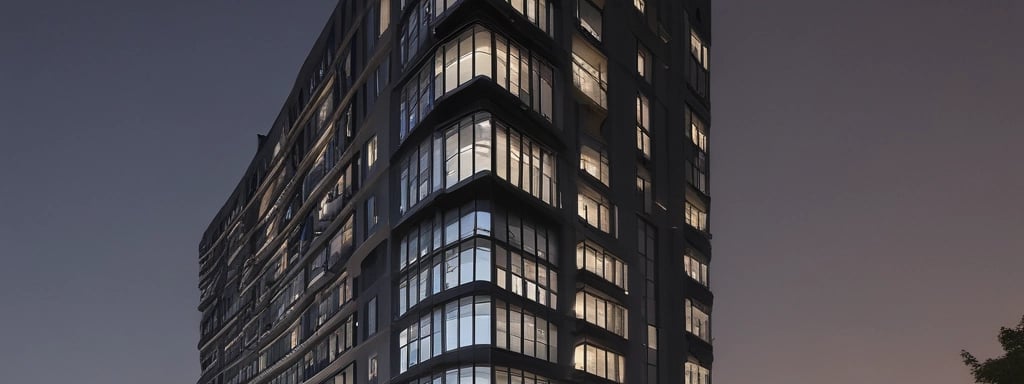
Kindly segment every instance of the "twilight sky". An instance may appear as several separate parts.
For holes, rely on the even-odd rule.
[[[865,0],[856,2],[832,0],[714,0],[712,157],[715,384],[819,384],[907,383],[956,384],[970,382],[957,354],[962,347],[987,357],[997,352],[997,327],[1016,323],[1024,312],[1024,168],[1018,154],[1024,141],[1024,117],[1020,107],[1024,60],[1024,4],[1017,0]],[[197,245],[199,236],[240,177],[256,148],[256,134],[268,131],[307,52],[336,0],[270,1],[7,0],[0,4],[0,295],[0,371],[7,383],[193,383],[198,376]]]

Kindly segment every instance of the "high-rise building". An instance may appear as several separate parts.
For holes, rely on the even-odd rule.
[[[710,0],[341,0],[314,45],[281,112],[267,135],[260,135],[256,157],[200,241],[201,384],[524,383],[709,383],[712,362],[708,169]]]

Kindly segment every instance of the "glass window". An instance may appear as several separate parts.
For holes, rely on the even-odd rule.
[[[367,370],[368,374],[368,383],[372,384],[377,382],[378,374],[378,359],[377,355],[374,355],[369,358]],[[386,1],[388,0],[381,0]]]
[[[690,136],[692,143],[702,151],[707,153],[708,142],[707,135],[704,123],[696,116],[691,113],[690,118],[691,123]]]
[[[603,108],[607,108],[607,61],[605,57],[584,40],[574,35],[572,48],[573,72],[573,79],[575,87],[594,103]],[[587,1],[580,0],[581,4]]]
[[[651,177],[650,173],[644,167],[637,167],[636,182],[637,193],[642,204],[643,212],[648,213],[652,212],[653,195]]]
[[[367,232],[374,229],[378,221],[378,219],[375,202],[375,196],[372,195],[367,198],[365,205]]]
[[[582,145],[580,152],[580,169],[601,181],[604,185],[609,185],[609,165],[607,157],[603,151],[599,151],[587,145]]]
[[[710,329],[710,308],[700,303],[690,299],[685,299],[685,323],[687,332],[688,332],[709,343],[711,342]]]
[[[702,202],[692,201],[688,198],[685,204],[684,216],[687,224],[699,230],[703,231],[707,231],[707,213]]]
[[[398,343],[400,372],[405,372],[408,368],[437,356],[445,352],[468,346],[491,343],[492,303],[490,297],[476,296],[457,299],[435,308],[399,333]],[[444,340],[443,352],[441,340]]]
[[[492,367],[484,365],[477,365],[452,368],[409,381],[409,384],[521,384],[556,384],[553,380],[526,371],[504,367]]]
[[[524,254],[514,249],[506,249],[502,246],[496,246],[497,254],[502,259],[496,260],[496,272],[499,285],[518,295],[552,308],[557,308],[557,272],[543,263],[539,263],[536,258],[528,254]]]
[[[691,31],[691,54],[693,57],[701,66],[705,70],[709,69],[709,62],[708,47],[695,31]]]
[[[658,339],[657,341],[658,330],[656,326],[648,324],[647,329],[647,343],[649,349],[658,350]]]
[[[576,317],[603,328],[624,338],[627,338],[627,326],[628,312],[625,308],[609,299],[602,298],[592,293],[584,291],[578,291],[575,299],[574,310]]]
[[[377,315],[378,317],[377,308],[377,298],[373,296],[368,302],[366,307],[367,319],[367,336],[374,335],[377,331]]]
[[[699,96],[703,97],[707,97],[709,92],[709,48],[697,34],[696,31],[691,31],[690,48],[691,54],[691,61],[687,68],[689,85],[694,89]]]
[[[552,22],[549,17],[553,12],[551,4],[546,0],[503,0],[508,3],[519,13],[524,16],[533,24],[550,35],[553,35]]]
[[[378,36],[382,35],[388,28],[390,23],[390,6],[391,0],[380,0],[379,7],[379,27]]]
[[[607,233],[613,234],[611,226],[612,218],[612,207],[609,201],[604,197],[586,187],[581,187],[578,196],[578,216],[588,224],[598,229]]]
[[[624,383],[625,375],[625,360],[623,356],[588,343],[584,343],[576,346],[574,352],[574,369],[582,371],[619,383]]]
[[[684,369],[685,384],[710,384],[710,370],[694,362],[686,362]]]
[[[650,129],[650,111],[649,102],[646,96],[638,93],[636,100],[636,118],[637,140],[637,147],[646,158],[649,158],[651,154]]]
[[[576,264],[578,269],[585,269],[624,289],[627,289],[627,265],[621,260],[592,241],[585,240],[577,244]]]
[[[377,160],[378,156],[377,136],[375,135],[368,140],[365,149],[367,169],[371,169]]]
[[[705,260],[707,260],[694,250],[688,250],[684,257],[684,269],[686,274],[692,279],[705,286],[709,286],[708,275],[708,266]]]
[[[491,171],[497,162],[497,175],[549,204],[555,205],[557,196],[554,153],[538,145],[533,140],[523,137],[503,124],[492,119],[488,113],[482,112],[467,117],[447,129],[434,141],[426,140],[405,159],[399,162],[401,168],[399,184],[400,192],[400,211],[404,212],[440,188],[440,174],[444,173],[444,186],[450,188],[480,172]],[[514,135],[517,140],[509,141],[509,135]],[[435,175],[431,184],[431,174]]]
[[[498,301],[496,302],[497,308],[498,327],[497,331],[498,339],[498,347],[531,356],[555,362],[557,358],[558,333],[554,325],[550,324],[543,318],[528,312],[517,306]]]
[[[514,130],[508,128],[502,123],[498,122],[496,131],[497,141],[503,146],[496,150],[500,155],[498,175],[515,186],[551,205],[557,204],[557,177],[555,171],[555,156],[553,152],[541,147],[538,143]]]
[[[645,49],[638,41],[637,46],[637,72],[639,76],[649,82],[651,80],[653,59],[649,51]]]
[[[578,0],[577,16],[580,27],[596,39],[600,41],[602,37],[602,10],[588,0]]]

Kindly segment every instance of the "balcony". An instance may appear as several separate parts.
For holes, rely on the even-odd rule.
[[[574,36],[572,60],[573,80],[575,87],[594,103],[604,109],[607,109],[607,61],[605,57],[578,36]]]

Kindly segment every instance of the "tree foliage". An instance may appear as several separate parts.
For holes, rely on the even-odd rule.
[[[965,350],[960,351],[964,362],[970,369],[977,383],[986,384],[1024,384],[1024,317],[1015,328],[1000,327],[998,339],[1006,353],[1003,357],[991,358],[981,362],[974,356]]]

